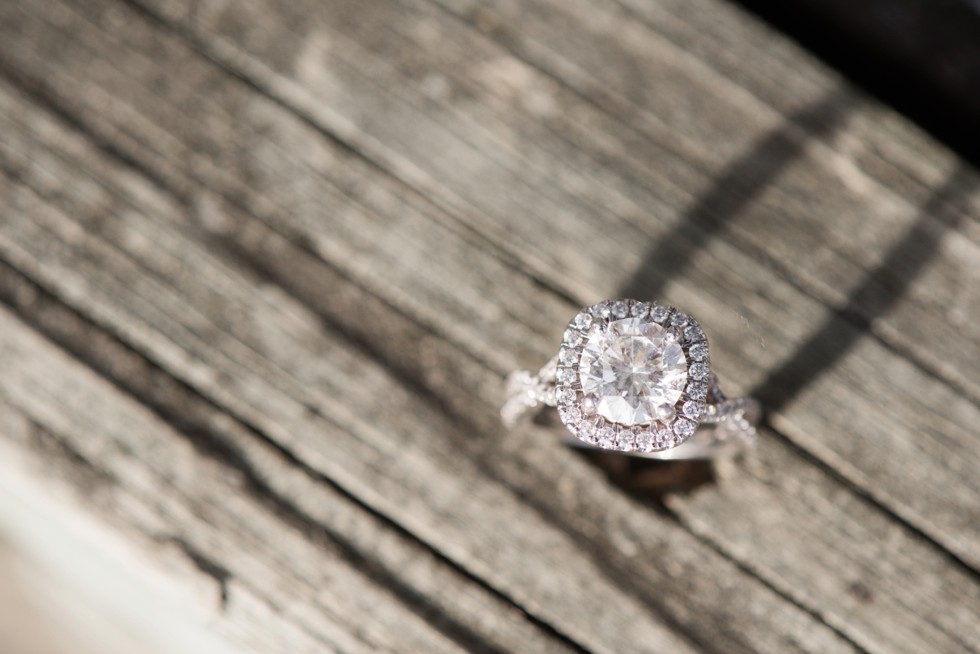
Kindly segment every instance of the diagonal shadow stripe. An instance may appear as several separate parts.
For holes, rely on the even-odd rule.
[[[827,137],[840,127],[855,104],[854,96],[840,87],[788,117],[782,125],[762,137],[745,153],[727,167],[672,232],[656,243],[632,277],[619,290],[618,296],[652,300],[660,295],[667,280],[683,272],[697,252],[705,246],[714,235],[741,212],[779,173],[801,154],[810,139]]]
[[[876,318],[888,312],[903,295],[910,283],[917,278],[935,253],[945,232],[959,228],[963,220],[963,213],[944,209],[971,176],[970,168],[964,164],[951,174],[944,185],[933,194],[922,208],[912,228],[887,254],[882,262],[850,296],[843,307],[834,310],[808,340],[797,349],[793,355],[769,375],[751,394],[760,400],[767,411],[774,412],[782,408],[806,387],[843,357],[864,333],[868,331]]]

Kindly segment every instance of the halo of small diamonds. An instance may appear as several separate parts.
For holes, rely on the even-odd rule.
[[[556,397],[560,419],[577,438],[591,445],[624,452],[652,452],[675,447],[688,439],[696,430],[704,413],[710,375],[707,340],[697,320],[671,307],[626,299],[605,301],[583,309],[573,318],[565,332],[558,356]],[[598,357],[606,367],[622,359],[622,353],[606,354],[616,347],[636,358],[638,343],[645,348],[646,360],[654,360],[656,369],[652,371],[637,370],[634,357],[623,363],[633,365],[618,374],[630,381],[631,395],[622,401],[609,391],[601,397],[595,390],[598,382],[592,369]],[[650,402],[666,400],[654,408]],[[633,381],[632,375],[641,375],[640,381]],[[583,367],[587,377],[583,386]],[[611,410],[609,402],[618,402]]]

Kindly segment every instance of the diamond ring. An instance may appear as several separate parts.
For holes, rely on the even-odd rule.
[[[511,374],[507,383],[507,399],[500,413],[505,425],[512,426],[536,413],[541,406],[556,406],[569,443],[583,447],[607,449],[655,459],[687,459],[712,458],[731,454],[755,443],[760,404],[751,398],[727,399],[720,390],[716,377],[709,369],[708,341],[696,319],[673,308],[658,304],[625,299],[602,302],[579,311],[565,331],[559,353],[537,373],[522,370]]]

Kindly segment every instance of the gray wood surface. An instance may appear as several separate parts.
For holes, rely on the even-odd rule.
[[[720,0],[475,2],[464,0],[254,0],[212,4],[175,0],[8,0],[0,9],[0,433],[36,477],[71,487],[85,505],[179,580],[214,597],[216,631],[246,651],[953,652],[980,650],[980,188],[976,172],[887,108],[877,105],[792,44]],[[759,396],[769,412],[755,453],[722,465],[635,464],[568,451],[534,425],[508,434],[497,422],[505,374],[515,367],[536,367],[552,356],[564,325],[581,305],[618,295],[662,299],[696,315],[711,339],[714,366],[729,390]]]

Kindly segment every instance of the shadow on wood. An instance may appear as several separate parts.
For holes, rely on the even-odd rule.
[[[681,274],[699,250],[733,219],[793,161],[802,154],[809,140],[827,137],[839,128],[853,109],[855,98],[841,89],[834,89],[819,100],[789,117],[781,126],[756,141],[755,145],[728,166],[727,170],[718,177],[674,229],[649,250],[638,270],[619,290],[619,296],[645,300],[658,298],[668,280]]]
[[[755,145],[735,161],[714,182],[675,229],[651,248],[639,269],[619,291],[618,296],[652,300],[659,295],[670,278],[682,273],[697,252],[774,180],[777,175],[802,153],[810,139],[827,137],[840,127],[853,108],[854,99],[840,89],[834,89],[817,101],[789,117],[784,124],[758,140]],[[632,493],[657,502],[668,492],[688,492],[715,479],[713,463],[706,461],[653,461],[600,452],[586,452],[586,456],[604,470],[613,482]]]
[[[903,295],[907,288],[918,276],[937,250],[944,231],[958,229],[962,220],[961,212],[944,212],[946,226],[934,219],[969,180],[969,166],[963,165],[951,174],[945,185],[934,193],[922,209],[913,227],[886,255],[882,262],[850,296],[844,306],[831,312],[824,322],[802,346],[753,391],[752,395],[760,400],[767,411],[778,411],[845,355],[861,336],[869,332],[873,320],[889,311]]]

